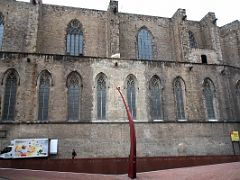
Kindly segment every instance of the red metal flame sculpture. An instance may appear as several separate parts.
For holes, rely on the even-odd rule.
[[[129,177],[133,179],[136,178],[136,140],[135,131],[134,122],[128,106],[120,90],[120,87],[117,87],[117,89],[121,96],[127,113],[129,123],[130,131],[130,140],[131,144],[130,149],[129,161],[128,176]]]

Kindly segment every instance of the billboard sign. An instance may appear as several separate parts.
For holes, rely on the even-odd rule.
[[[42,157],[47,157],[48,155],[48,146],[49,142],[48,139],[15,139],[14,141],[14,145],[13,154],[14,158],[25,158]]]

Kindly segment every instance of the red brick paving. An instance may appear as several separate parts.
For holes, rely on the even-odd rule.
[[[233,163],[229,163],[213,165],[182,168],[173,169],[156,171],[152,172],[140,173],[137,174],[137,179],[142,180],[240,180],[240,162],[235,162]],[[71,180],[127,180],[129,179],[126,174],[124,175],[111,175],[89,174],[62,172],[41,171],[35,170],[24,170],[16,169],[0,168],[0,180],[4,179],[4,178],[12,180]]]

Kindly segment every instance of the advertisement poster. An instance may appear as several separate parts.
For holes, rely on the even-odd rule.
[[[231,134],[231,138],[232,142],[239,142],[239,132],[237,131],[232,131]]]
[[[14,142],[14,157],[17,158],[21,158],[42,157],[47,157],[48,155],[48,139],[16,139]]]

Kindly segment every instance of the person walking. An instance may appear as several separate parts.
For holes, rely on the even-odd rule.
[[[75,158],[77,155],[76,151],[74,150],[76,149],[73,149],[72,154],[72,159],[76,159]]]

